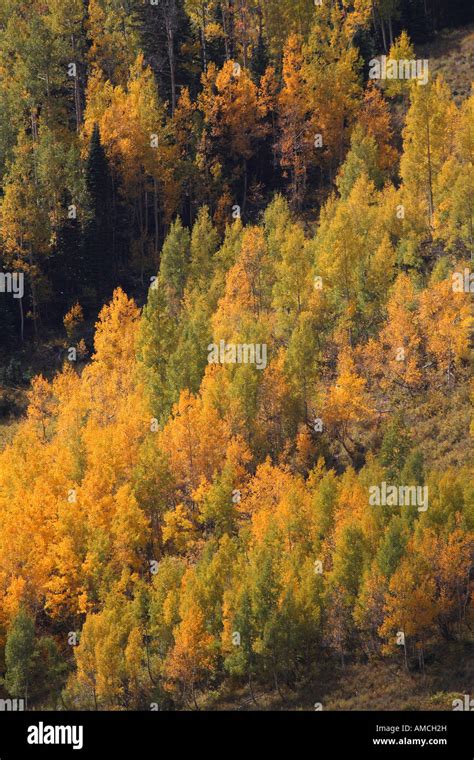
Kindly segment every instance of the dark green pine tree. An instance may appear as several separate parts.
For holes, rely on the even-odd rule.
[[[381,541],[377,553],[377,563],[384,576],[389,580],[397,568],[405,551],[409,533],[406,528],[402,515],[394,515],[391,519],[385,531],[384,536]]]
[[[184,9],[184,0],[158,0],[152,4],[151,2],[137,3],[134,14],[141,47],[145,56],[146,63],[150,65],[156,77],[160,94],[164,101],[168,102],[173,113],[179,97],[179,88],[183,86],[189,86],[192,92],[195,86],[194,72],[190,72],[189,62],[185,62],[179,52],[183,49],[183,45],[192,46],[192,32],[189,19]]]
[[[7,690],[13,697],[24,699],[26,707],[31,682],[34,670],[35,638],[35,626],[33,618],[21,609],[12,622],[8,632],[5,648],[5,676],[4,683]]]
[[[258,39],[251,58],[250,68],[253,74],[257,77],[261,77],[264,73],[270,61],[267,44],[263,32],[263,22],[261,9],[258,10],[259,21],[259,30]]]
[[[0,349],[5,349],[10,350],[17,344],[19,331],[16,326],[19,321],[19,307],[15,298],[0,298]],[[2,367],[0,372],[0,376],[4,381],[7,372],[7,368],[1,360]],[[3,404],[0,402],[0,415],[2,414]],[[9,365],[12,366],[13,358]]]
[[[402,415],[398,414],[392,419],[387,424],[381,446],[379,456],[381,464],[385,467],[387,478],[390,483],[395,484],[403,469],[408,456],[412,448],[412,442],[410,434]]]
[[[117,277],[117,262],[114,253],[112,184],[108,161],[101,141],[99,126],[95,124],[90,143],[85,172],[85,177],[87,196],[87,220],[84,228],[81,284],[87,301],[87,296],[101,299],[109,294]]]
[[[60,226],[57,232],[55,249],[51,259],[48,273],[55,296],[54,302],[49,309],[51,317],[61,320],[64,315],[77,300],[81,300],[86,280],[85,264],[83,260],[83,232],[79,218],[66,218]],[[68,197],[64,202],[66,207],[72,203],[72,198]]]
[[[183,226],[180,218],[178,217],[171,226],[163,246],[161,255],[160,278],[163,283],[168,289],[168,297],[181,300],[184,294],[184,290],[187,278],[190,258],[190,234],[188,229]]]

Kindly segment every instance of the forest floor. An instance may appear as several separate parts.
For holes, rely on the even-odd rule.
[[[344,667],[335,665],[333,660],[321,664],[318,668],[318,675],[292,691],[284,686],[268,692],[254,686],[255,703],[250,696],[249,689],[221,689],[219,693],[212,693],[198,700],[200,709],[223,710],[314,710],[317,703],[321,704],[323,710],[334,711],[417,711],[421,710],[440,711],[453,711],[453,700],[469,695],[474,697],[474,641],[470,643],[452,642],[443,648],[439,658],[434,651],[425,657],[425,674],[419,671],[414,663],[410,663],[411,670],[407,672],[400,657],[391,660],[373,659],[365,663],[349,663]]]
[[[456,29],[444,30],[435,36],[434,40],[424,45],[416,46],[416,57],[429,58],[429,65],[430,77],[434,77],[438,74],[442,74],[450,88],[454,99],[458,104],[470,94],[472,83],[472,71],[474,56],[474,24]]]

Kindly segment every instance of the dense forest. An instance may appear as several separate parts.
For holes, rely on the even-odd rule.
[[[28,709],[125,710],[310,708],[450,709],[473,684],[474,495],[470,435],[474,206],[474,95],[471,88],[474,30],[467,3],[429,0],[2,0],[0,7],[0,696],[25,700]],[[373,75],[392,61],[399,76]]]

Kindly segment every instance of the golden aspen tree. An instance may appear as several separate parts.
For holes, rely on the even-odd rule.
[[[412,83],[410,91],[410,104],[403,133],[404,144],[400,167],[400,171],[404,185],[403,196],[407,214],[416,230],[429,233],[433,226],[433,217],[435,209],[434,189],[436,180],[445,160],[449,157],[452,150],[452,134],[451,125],[455,117],[456,110],[447,85],[441,77],[437,77],[435,81],[429,82],[422,87]]]
[[[310,125],[310,114],[302,68],[303,64],[302,39],[297,34],[293,34],[288,37],[284,53],[283,64],[283,86],[278,97],[278,110],[280,137],[279,146],[280,162],[284,171],[290,173],[290,189],[292,205],[297,208],[301,207],[305,194],[308,168],[314,149],[308,134]]]
[[[365,423],[373,418],[374,412],[366,388],[366,380],[358,374],[353,360],[347,352],[339,360],[337,377],[326,393],[324,399],[322,416],[324,423],[336,438],[352,462],[357,453],[356,448],[356,435],[357,426]]]
[[[360,63],[357,50],[352,44],[349,30],[344,27],[343,11],[336,6],[330,7],[324,5],[317,9],[314,24],[303,51],[304,55],[303,75],[306,83],[305,95],[309,103],[314,104],[311,114],[311,134],[314,155],[319,157],[316,162],[327,167],[331,181],[333,179],[336,167],[343,159],[349,136],[348,127],[354,122],[361,93],[358,72]]]
[[[406,274],[399,275],[392,288],[387,307],[388,318],[377,340],[370,340],[364,350],[366,354],[369,365],[377,375],[382,388],[392,387],[410,392],[419,388],[423,378],[423,374],[421,362],[422,356],[422,335],[420,330],[418,312],[418,299],[412,282]]]
[[[403,647],[405,663],[408,670],[408,655],[412,649],[414,644],[418,652],[420,664],[423,670],[423,656],[426,643],[432,635],[439,604],[435,600],[435,580],[424,563],[415,557],[410,555],[411,551],[409,546],[407,557],[402,560],[391,580],[385,606],[385,618],[379,630],[381,636],[386,639],[385,650],[393,652],[396,648],[399,640]]]
[[[232,171],[235,179],[241,183],[237,205],[241,206],[241,214],[245,214],[247,199],[249,175],[248,169],[249,161],[256,153],[259,142],[266,134],[268,127],[265,120],[267,113],[267,100],[261,96],[257,87],[253,82],[247,69],[243,68],[236,62],[228,60],[219,71],[212,64],[203,79],[203,90],[198,99],[199,107],[203,115],[204,125],[216,147],[218,160],[222,164],[230,159],[234,164]]]
[[[391,45],[387,58],[387,67],[390,61],[405,61],[413,61],[415,58],[415,52],[412,44],[406,31],[402,31],[400,35]],[[389,77],[387,72],[387,79],[383,81],[384,91],[391,97],[406,93],[409,89],[410,85],[409,81],[399,76]]]
[[[419,324],[423,333],[428,357],[435,360],[439,371],[447,377],[448,383],[452,378],[452,374],[463,360],[468,361],[470,332],[472,328],[472,316],[468,293],[454,293],[452,280],[448,279],[427,288],[420,294],[419,307]]]
[[[206,631],[203,613],[195,603],[188,610],[174,632],[175,642],[173,647],[169,654],[165,664],[165,672],[171,682],[176,682],[182,685],[185,697],[197,710],[197,689],[212,669],[215,658],[214,638]]]
[[[380,91],[370,80],[364,92],[364,98],[358,116],[358,122],[364,129],[367,133],[372,135],[376,141],[378,157],[378,165],[381,170],[389,174],[393,173],[394,165],[398,158],[396,148],[392,145],[393,131],[391,116],[389,108]]]

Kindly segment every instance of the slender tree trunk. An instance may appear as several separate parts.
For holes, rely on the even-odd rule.
[[[199,710],[199,707],[197,701],[195,691],[195,686],[193,681],[192,686],[192,697],[196,710],[200,711]]]
[[[172,115],[174,115],[176,107],[176,92],[175,69],[174,40],[173,29],[172,31],[171,22],[167,24],[166,34],[167,32],[167,47],[170,70],[171,96],[171,105]]]
[[[32,131],[33,141],[37,143],[38,137],[37,114],[36,108],[33,108],[31,112],[31,117]]]
[[[234,13],[234,0],[229,0],[228,6],[229,10],[229,54],[231,60],[234,56],[235,46],[235,36]]]
[[[432,176],[431,150],[430,141],[430,132],[429,117],[427,117],[427,123],[426,127],[427,131],[427,150],[428,172],[428,192],[429,214],[429,221],[430,229],[432,229],[433,224],[433,212],[434,208],[433,199]]]
[[[116,239],[117,217],[117,206],[116,195],[115,182],[113,172],[111,172],[111,185],[112,207],[111,211],[112,221],[111,228],[112,236],[112,251],[113,265],[116,279],[118,276],[118,258],[116,254]]]
[[[284,698],[279,686],[279,684],[277,676],[275,669],[273,672],[274,680],[275,687],[278,692],[278,693],[282,699]]]
[[[21,341],[23,344],[24,340],[24,315],[22,299],[21,297],[20,299],[18,299],[19,303],[20,313],[20,321]]]
[[[82,107],[78,65],[76,62],[76,74],[74,78],[74,98],[75,106],[76,126],[76,130],[79,134],[81,128],[82,120]],[[76,57],[76,45],[74,35],[71,35],[71,42],[73,53],[74,60]]]
[[[388,52],[386,36],[384,22],[382,16],[380,20],[381,26],[382,37],[384,49],[385,52]]]
[[[425,671],[424,666],[424,652],[423,645],[421,645],[419,649],[418,657],[420,670],[423,675]]]
[[[224,36],[225,54],[225,58],[227,62],[230,58],[230,53],[228,33],[227,24],[226,12],[224,3],[222,3],[221,10],[222,20],[222,24]]]
[[[250,694],[252,699],[254,703],[258,706],[258,703],[253,690],[253,689],[251,673],[249,670],[248,682]]]
[[[242,211],[242,215],[244,215],[246,210],[247,197],[248,177],[248,163],[246,158],[244,161],[244,181],[243,196]]]
[[[37,305],[36,288],[33,275],[31,277],[31,286],[33,318],[33,323],[34,327],[35,337],[38,337],[37,312]],[[31,247],[29,250],[29,256],[30,272],[34,271],[33,270],[33,257]]]
[[[202,53],[203,65],[203,70],[205,74],[207,71],[207,59],[206,36],[206,27],[205,8],[203,4],[202,9],[202,15],[201,38]]]
[[[159,226],[158,203],[158,199],[157,182],[155,177],[153,183],[153,199],[154,221],[155,230],[154,243],[154,251],[155,267],[158,268],[159,262]]]
[[[375,33],[377,30],[377,25],[375,9],[375,2],[376,1],[372,0],[371,8],[372,14],[372,21]]]

